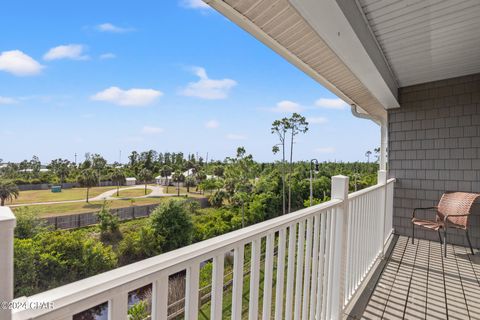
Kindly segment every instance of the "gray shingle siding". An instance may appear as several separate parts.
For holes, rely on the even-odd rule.
[[[478,74],[401,88],[399,94],[401,108],[389,110],[389,167],[391,176],[397,178],[394,203],[394,225],[397,232],[404,235],[411,235],[410,221],[413,208],[436,205],[442,193],[447,190],[457,190],[480,193],[480,74]],[[474,246],[480,249],[480,205],[476,204],[471,221],[471,235]],[[437,240],[437,235],[433,232],[417,231],[416,236]],[[463,234],[453,230],[454,236],[449,238],[460,244],[466,244]]]

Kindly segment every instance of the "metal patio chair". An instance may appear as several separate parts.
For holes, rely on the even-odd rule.
[[[445,192],[442,196],[437,206],[425,208],[414,208],[412,216],[412,244],[414,243],[415,229],[415,225],[416,225],[429,230],[437,231],[439,236],[440,243],[445,245],[444,254],[447,257],[447,231],[450,227],[464,230],[473,256],[474,253],[468,232],[469,218],[472,205],[480,195],[479,193],[455,192]],[[424,211],[428,211],[428,210],[436,212],[436,217],[435,221],[431,220],[417,219],[415,213],[420,210]],[[442,243],[441,230],[444,230],[444,238]]]

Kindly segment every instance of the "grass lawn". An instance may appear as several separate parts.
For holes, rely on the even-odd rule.
[[[124,190],[120,189],[119,193],[119,197],[122,198],[127,198],[136,197],[145,196],[145,189],[143,188],[139,189],[132,189]],[[147,195],[151,193],[152,191],[151,189],[147,189]],[[112,196],[116,197],[116,193]]]
[[[45,217],[63,215],[92,212],[99,211],[104,201],[98,201],[89,203],[83,202],[78,202],[57,204],[53,204],[35,205],[29,207],[37,212],[41,217]],[[169,198],[164,197],[162,198],[142,198],[134,200],[133,204],[139,206],[141,205],[156,204],[160,203],[164,201]],[[110,208],[112,209],[128,207],[132,206],[132,200],[116,200],[108,201]],[[23,206],[21,207],[13,207],[12,209],[14,212]]]
[[[190,187],[190,191],[191,192],[187,193],[187,188],[185,187],[180,187],[180,195],[184,195],[188,194],[189,197],[194,197],[203,198],[206,196],[202,194],[199,192],[201,191],[195,192],[196,187]],[[163,186],[163,192],[167,194],[177,195],[177,187],[175,186],[169,186],[168,189],[168,193],[167,191],[167,187],[165,186]]]
[[[37,190],[21,191],[19,197],[11,203],[7,204],[24,204],[40,202],[51,202],[60,201],[77,200],[81,200],[86,198],[86,188],[74,188],[70,189],[63,189],[62,192],[54,193],[49,190]],[[114,187],[95,187],[91,188],[89,193],[89,197],[94,197],[99,195],[104,192],[114,189]]]

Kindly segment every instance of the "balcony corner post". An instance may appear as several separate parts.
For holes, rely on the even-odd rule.
[[[388,156],[387,151],[388,153],[388,124],[382,122],[381,127],[381,134],[380,151],[379,164],[380,170],[386,170],[387,168]]]
[[[331,191],[332,199],[342,200],[342,204],[340,205],[336,216],[334,246],[335,246],[334,255],[334,272],[332,280],[334,284],[332,288],[332,319],[339,319],[344,317],[342,316],[345,299],[346,269],[347,271],[348,221],[349,205],[348,201],[349,185],[349,178],[346,176],[338,175],[333,177],[332,178],[332,186]]]
[[[380,257],[382,260],[385,255],[385,234],[386,230],[385,229],[385,225],[387,210],[387,170],[379,170],[377,177],[377,184],[382,186],[381,191],[380,203],[378,204],[381,211],[382,209],[381,215],[381,219],[380,224],[381,228],[380,241]]]
[[[15,217],[10,208],[6,207],[0,207],[0,258],[1,256],[0,265],[0,274],[2,275],[0,278],[0,303],[12,301],[14,296],[14,230],[16,223]],[[9,308],[0,308],[0,319],[5,320],[12,320],[12,310]]]

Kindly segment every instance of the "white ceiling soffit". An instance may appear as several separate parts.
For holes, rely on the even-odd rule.
[[[374,92],[373,87],[368,87],[362,80],[323,39],[288,0],[203,0],[208,4],[265,44],[348,103],[357,105],[378,121],[386,121],[386,107],[399,107],[393,91],[389,89],[387,84],[383,82],[384,93]],[[333,0],[322,0],[321,2],[336,2]],[[342,11],[337,6],[338,12]]]
[[[471,74],[480,73],[480,0],[359,0],[360,6],[383,52],[401,87]]]
[[[386,109],[399,107],[397,96],[398,86],[381,51],[362,14],[354,0],[308,0],[289,0],[290,2],[328,45],[342,60],[355,75],[361,81]]]

